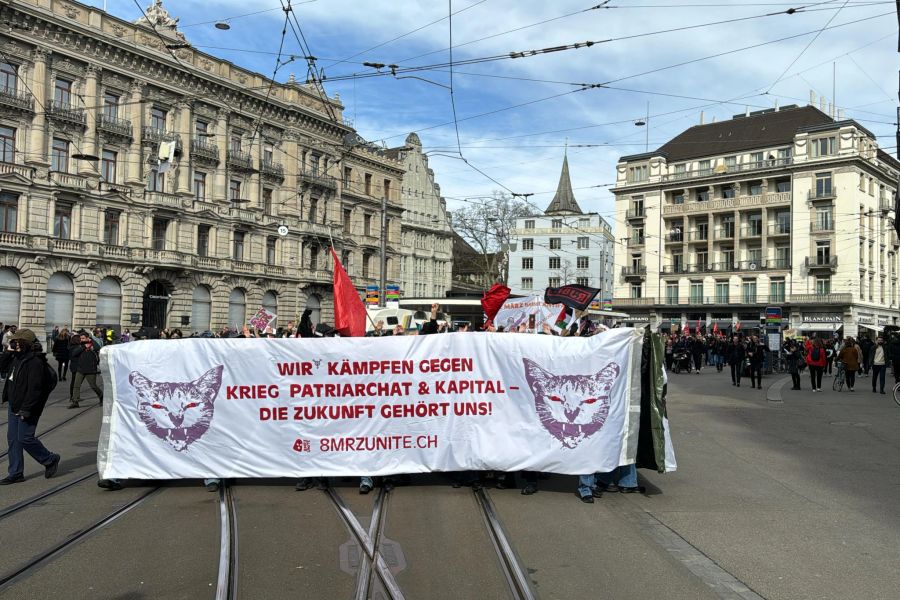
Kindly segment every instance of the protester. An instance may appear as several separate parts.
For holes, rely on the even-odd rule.
[[[727,361],[731,370],[732,385],[739,387],[742,374],[743,365],[746,355],[745,349],[738,336],[733,336],[733,340],[727,356]]]
[[[870,350],[869,364],[871,365],[872,375],[872,392],[876,393],[876,387],[878,387],[881,394],[886,394],[884,389],[885,383],[887,356],[884,344],[884,337],[878,336],[875,343]]]
[[[312,309],[305,309],[301,317],[301,318],[298,330],[300,337],[305,338],[310,338],[315,337],[313,326],[311,319]]]
[[[821,385],[826,359],[824,347],[820,339],[814,338],[811,348],[805,359],[810,370],[810,375],[813,392],[821,392]]]
[[[749,363],[751,384],[751,388],[755,387],[762,390],[762,368],[765,357],[765,348],[759,341],[758,336],[751,336],[747,346],[746,354]]]
[[[871,351],[874,344],[868,336],[861,336],[858,341],[858,345],[862,353],[862,363],[860,376],[869,377],[871,366],[870,356],[871,358]]]
[[[72,409],[79,408],[81,388],[85,379],[99,399],[99,403],[103,404],[103,390],[98,386],[99,370],[99,349],[95,345],[96,340],[92,338],[87,332],[82,331],[78,337],[78,343],[70,346],[70,354],[75,365],[73,369],[75,373],[72,392],[68,408]]]
[[[861,358],[861,350],[856,344],[853,338],[848,337],[845,341],[844,345],[838,354],[837,359],[839,362],[843,363],[844,367],[845,382],[849,391],[854,392],[856,374],[860,370]]]
[[[805,360],[798,344],[792,341],[786,346],[785,353],[788,371],[792,379],[792,390],[801,390],[801,385],[800,372],[805,366]]]
[[[69,334],[68,329],[64,327],[57,335],[53,343],[52,352],[57,362],[57,372],[59,381],[65,381],[67,376],[67,372],[69,364]]]
[[[2,403],[8,403],[8,429],[7,434],[9,463],[7,476],[0,481],[0,486],[24,481],[24,452],[28,453],[34,460],[45,467],[44,474],[47,479],[56,475],[61,455],[50,452],[35,435],[37,425],[50,393],[57,383],[53,369],[49,366],[33,332],[28,329],[21,329],[9,338],[8,349],[0,357],[1,370],[9,373],[2,394]]]

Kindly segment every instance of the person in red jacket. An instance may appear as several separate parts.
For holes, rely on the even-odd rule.
[[[820,339],[816,338],[813,341],[806,357],[806,362],[809,367],[813,392],[820,392],[823,373],[826,365],[826,351]]]

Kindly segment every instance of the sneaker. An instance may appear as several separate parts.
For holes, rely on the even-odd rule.
[[[619,487],[615,484],[611,483],[609,484],[600,484],[598,487],[603,491],[609,493],[615,493],[619,492]]]
[[[370,493],[373,489],[371,485],[367,484],[361,484],[359,487],[359,492],[362,496],[363,495]]]
[[[538,492],[538,486],[534,483],[527,483],[520,493],[523,495],[532,495]]]
[[[645,486],[631,486],[627,487],[619,486],[619,493],[645,493]]]
[[[11,475],[4,478],[0,480],[0,485],[8,485],[25,481],[24,474],[19,474],[17,475]]]
[[[576,492],[576,494],[583,503],[594,503],[594,498],[591,494],[583,496],[580,495]]]
[[[61,455],[55,454],[52,456],[54,457],[49,464],[45,466],[45,478],[49,478],[53,477],[56,473],[61,459]]]
[[[295,491],[303,491],[313,488],[314,484],[312,480],[308,478],[305,478],[298,480],[295,486]]]
[[[219,490],[219,483],[215,481],[214,481],[205,485],[205,487],[206,491],[211,492],[215,492]]]
[[[100,479],[97,483],[98,487],[112,491],[124,489],[122,485],[118,480],[114,479]]]
[[[599,487],[593,487],[591,491],[591,495],[595,498],[601,498],[604,490]]]

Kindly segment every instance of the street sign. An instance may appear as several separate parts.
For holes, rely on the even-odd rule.
[[[375,305],[379,305],[379,287],[374,285],[366,286],[366,304]]]
[[[765,315],[766,325],[769,327],[780,327],[782,323],[782,311],[781,307],[767,307],[765,310]]]
[[[398,302],[400,298],[400,288],[398,284],[390,284],[385,286],[385,295],[386,301],[391,302]]]

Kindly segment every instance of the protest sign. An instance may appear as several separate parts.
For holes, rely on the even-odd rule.
[[[506,300],[500,308],[493,321],[496,327],[502,327],[507,331],[517,330],[520,325],[524,324],[529,333],[538,333],[542,331],[544,323],[553,326],[563,306],[559,304],[546,304],[541,296],[530,296],[532,297],[513,298]]]
[[[97,462],[101,477],[156,479],[219,477],[279,477],[376,475],[460,470],[537,471],[576,474],[608,471],[635,460],[640,421],[642,333],[625,327],[586,338],[462,333],[381,338],[281,339],[194,339],[137,342],[103,348],[101,361],[107,389]]]
[[[249,321],[250,326],[254,329],[263,331],[268,327],[274,325],[277,315],[261,307]]]

